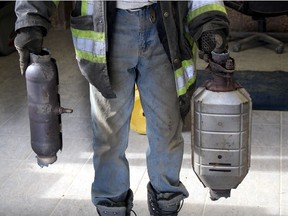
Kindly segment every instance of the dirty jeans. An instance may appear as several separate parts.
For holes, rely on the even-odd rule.
[[[136,82],[139,90],[142,106],[145,114],[149,147],[146,153],[147,167],[150,181],[156,191],[161,192],[178,193],[187,198],[188,193],[184,185],[179,183],[179,174],[183,157],[182,121],[180,115],[174,76],[171,64],[159,40],[155,22],[150,21],[150,11],[148,7],[142,10],[132,12],[125,10],[117,9],[113,32],[113,36],[109,39],[109,74],[112,86],[118,98],[112,99],[106,99],[90,84],[90,95],[93,132],[93,146],[94,154],[93,161],[95,172],[95,177],[92,187],[92,200],[95,205],[100,201],[107,200],[118,202],[125,200],[126,194],[130,187],[129,176],[129,165],[125,153],[128,143],[131,113],[133,108]]]

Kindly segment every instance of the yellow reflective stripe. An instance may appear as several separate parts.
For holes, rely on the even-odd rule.
[[[60,1],[56,0],[52,0],[52,1],[57,8],[58,6]]]
[[[94,55],[91,53],[81,51],[77,49],[75,49],[76,56],[81,59],[83,59],[87,60],[91,62],[98,63],[106,63],[106,56],[98,56]]]
[[[227,14],[225,6],[217,4],[207,4],[209,5],[205,5],[189,12],[187,18],[188,22],[192,21],[193,19],[199,15],[200,15],[206,12],[213,11],[219,11],[224,13]]]
[[[183,60],[182,63],[182,67],[175,71],[175,76],[177,77],[182,76],[184,75],[183,68],[183,67],[186,68],[192,65],[193,65],[192,59],[188,60]]]
[[[81,15],[84,16],[89,15],[93,15],[94,11],[94,1],[96,0],[82,0],[81,5]]]
[[[81,15],[83,16],[87,15],[88,1],[89,0],[82,0],[81,5]]]
[[[188,60],[186,60],[182,61],[182,67],[175,71],[175,77],[177,92],[178,96],[180,96],[186,93],[188,88],[196,81],[196,73],[195,66],[192,59]]]
[[[81,30],[73,28],[71,28],[72,35],[76,36],[77,37],[85,38],[95,40],[101,41],[105,41],[105,33],[103,32],[97,32],[90,30]]]

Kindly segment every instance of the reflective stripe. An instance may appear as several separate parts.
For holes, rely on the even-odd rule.
[[[106,56],[96,56],[91,53],[89,53],[78,50],[75,47],[76,58],[79,60],[84,59],[94,63],[104,63],[102,64],[106,63]]]
[[[80,30],[72,28],[71,27],[72,36],[76,54],[78,59],[84,59],[88,60],[92,62],[101,63],[105,63],[106,61],[106,55],[105,38],[105,34],[87,30]]]
[[[94,1],[82,0],[81,10],[81,14],[82,16],[89,15],[93,15],[94,3]]]
[[[188,5],[189,9],[194,10],[198,9],[199,8],[204,6],[213,4],[220,5],[224,6],[224,5],[223,1],[217,0],[202,0],[200,1],[193,1],[188,3]]]
[[[58,7],[59,3],[59,1],[57,0],[52,0],[55,6]]]
[[[81,30],[73,28],[71,28],[72,35],[77,36],[75,37],[79,37],[91,39],[101,41],[103,41],[104,43],[105,39],[105,34],[102,32],[97,32],[90,30]]]
[[[222,12],[226,14],[227,14],[225,7],[223,4],[210,4],[204,5],[197,3],[199,1],[193,1],[192,6],[192,10],[188,13],[187,20],[189,22],[193,20],[193,19],[199,15],[200,15],[206,12],[213,11],[217,11]],[[196,8],[194,8],[194,4],[196,4]]]
[[[81,51],[86,52],[92,53],[97,56],[104,56],[105,54],[105,42],[91,40],[91,39],[84,38],[80,38],[73,36],[73,42],[75,46],[75,48]]]
[[[176,87],[178,96],[180,96],[186,93],[188,88],[196,81],[196,73],[195,66],[193,63],[192,59],[188,60],[186,60],[182,61],[182,67],[175,71],[175,75]]]

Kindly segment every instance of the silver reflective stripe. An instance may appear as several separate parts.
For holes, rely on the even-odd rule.
[[[178,77],[176,77],[176,86],[177,90],[178,90],[185,87],[185,82],[186,84],[184,77],[182,76]]]
[[[188,4],[188,8],[191,10],[195,10],[199,8],[207,5],[216,4],[223,6],[224,6],[224,5],[223,1],[217,0],[203,0],[199,1],[189,1]]]
[[[186,82],[190,79],[193,78],[194,74],[194,67],[195,66],[191,65],[187,67],[182,68],[184,69],[183,74],[184,75],[178,76],[176,78],[176,85],[177,89],[180,89],[185,87],[186,86]]]
[[[192,60],[184,60],[182,63],[182,67],[175,71],[175,79],[177,92],[178,96],[180,96],[186,93],[188,88],[196,81],[196,78],[195,67]]]
[[[87,15],[93,15],[94,9],[94,1],[88,1],[87,6]]]
[[[221,12],[227,14],[223,1],[215,0],[207,0],[205,1],[195,1],[191,2],[191,0],[188,4],[189,11],[187,17],[187,22],[190,22],[198,16],[204,13],[211,11],[216,11]]]
[[[191,79],[194,75],[194,65],[189,65],[191,66],[188,66],[184,68],[184,72],[185,80],[187,80]]]
[[[106,53],[105,48],[105,41],[96,41],[92,39],[84,38],[77,37],[73,35],[73,42],[76,49],[80,51],[94,54],[96,56],[105,56]]]

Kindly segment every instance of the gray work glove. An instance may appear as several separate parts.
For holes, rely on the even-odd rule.
[[[202,59],[207,62],[211,57],[211,52],[213,51],[217,53],[222,53],[226,51],[224,50],[227,50],[228,43],[227,45],[227,38],[224,32],[220,30],[214,30],[216,31],[210,30],[212,31],[207,31],[203,32],[199,40],[199,50],[200,48],[199,57]]]
[[[40,54],[41,50],[42,50],[43,38],[43,32],[41,28],[42,27],[27,27],[20,29],[17,31],[17,35],[14,41],[15,48],[17,49],[19,55],[19,59],[21,74],[24,75],[30,61],[30,53]]]

